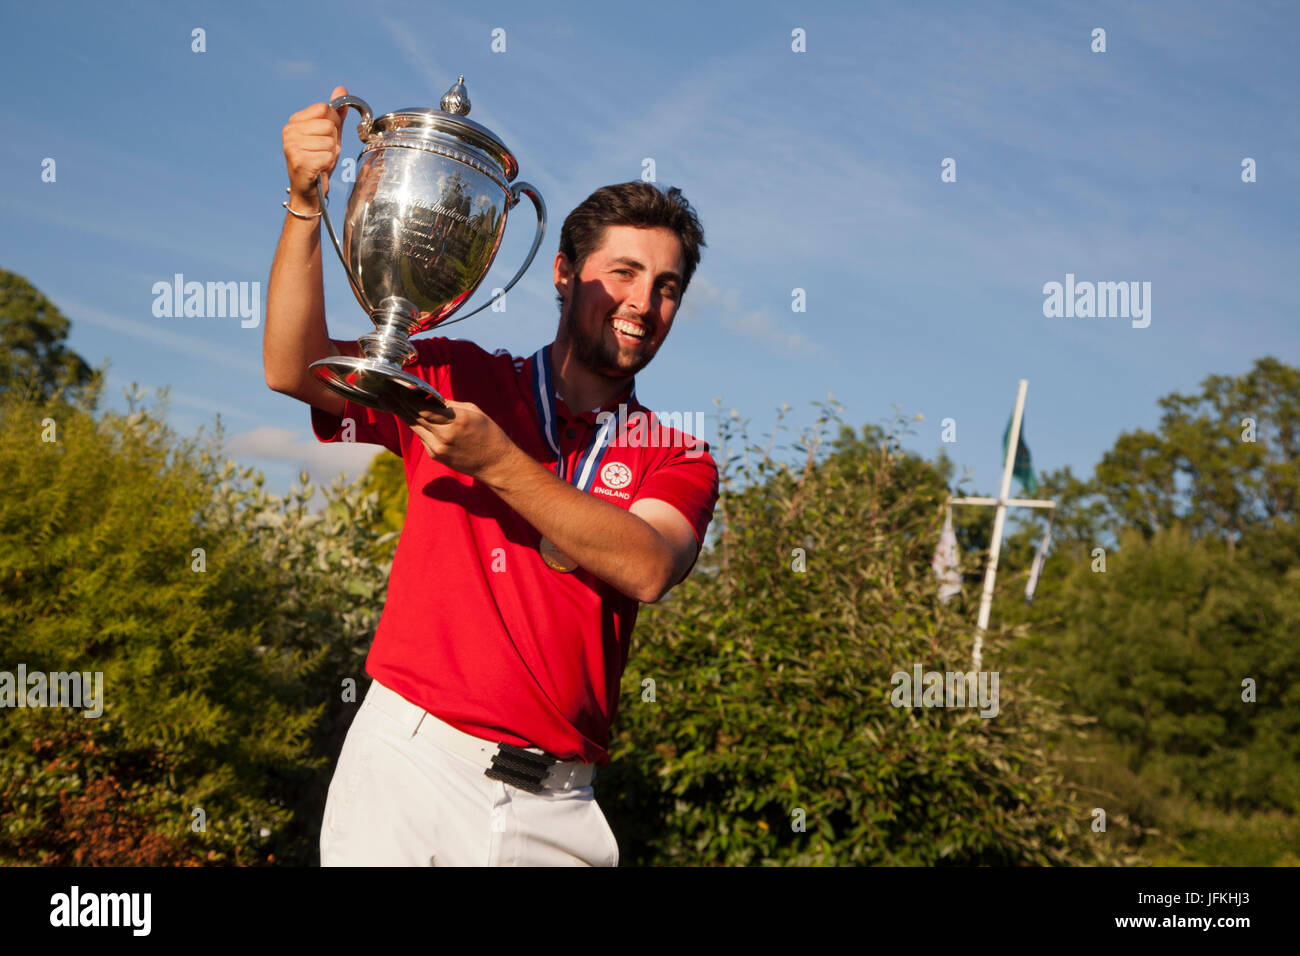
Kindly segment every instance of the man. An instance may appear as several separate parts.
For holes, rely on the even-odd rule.
[[[290,181],[289,207],[268,286],[264,352],[267,386],[311,404],[313,429],[320,441],[353,440],[381,444],[402,457],[410,496],[383,613],[365,668],[374,680],[348,734],[329,791],[321,838],[322,865],[618,865],[618,847],[590,786],[596,767],[607,764],[609,735],[639,602],[656,602],[692,570],[716,503],[719,476],[705,443],[672,428],[636,428],[635,374],[654,357],[667,336],[704,244],[698,219],[679,193],[636,182],[598,189],[565,219],[552,271],[562,313],[555,340],[525,360],[439,336],[415,339],[418,358],[405,369],[429,381],[447,401],[447,412],[412,407],[402,418],[349,402],[314,381],[307,366],[328,354],[359,354],[358,345],[328,338],[323,307],[319,219],[313,218],[315,174],[330,172],[338,158],[343,114],[320,102],[292,116],[282,135]]]

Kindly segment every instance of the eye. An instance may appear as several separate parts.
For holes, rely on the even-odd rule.
[[[619,269],[615,270],[616,274],[625,275],[631,276],[633,274],[631,270],[625,269]]]

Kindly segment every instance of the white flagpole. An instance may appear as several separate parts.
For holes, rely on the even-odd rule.
[[[1044,565],[1051,542],[1051,536],[1053,521],[1053,514],[1049,512],[1049,519],[1048,524],[1032,562],[1030,574],[1026,587],[1026,602],[1032,602],[1038,580]]]
[[[972,657],[972,670],[980,671],[982,661],[982,641],[989,619],[1004,525],[1016,454],[1019,444],[1019,435],[1028,382],[1023,379],[1019,381],[1018,394],[1012,421],[998,502],[996,510],[988,563],[982,593]]]

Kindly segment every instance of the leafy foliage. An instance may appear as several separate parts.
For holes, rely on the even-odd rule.
[[[1198,397],[1170,395],[1159,402],[1166,410],[1159,431],[1122,434],[1086,483],[1063,471],[1044,478],[1044,495],[1058,499],[1055,556],[1047,563],[1032,609],[1013,600],[1001,602],[998,614],[1033,633],[1018,649],[1019,657],[1046,670],[1053,696],[1071,711],[1094,717],[1097,725],[1086,738],[1060,750],[1072,780],[1103,792],[1106,804],[1131,816],[1142,848],[1169,862],[1274,863],[1300,836],[1300,692],[1292,677],[1299,663],[1294,637],[1300,612],[1300,534],[1296,522],[1296,489],[1300,484],[1296,428],[1300,409],[1300,371],[1265,357],[1241,378],[1208,377]],[[1013,538],[1017,567],[1027,567],[1034,531]],[[1247,678],[1255,683],[1257,700],[1242,700]],[[1254,419],[1254,436],[1242,423]]]
[[[1114,544],[1123,529],[1132,529],[1147,537],[1180,522],[1193,538],[1216,537],[1233,549],[1249,528],[1296,520],[1300,502],[1300,370],[1269,356],[1257,360],[1250,371],[1239,377],[1207,376],[1198,395],[1187,396],[1175,393],[1158,400],[1164,412],[1157,433],[1141,429],[1121,434],[1097,466],[1091,480],[1080,481],[1067,469],[1043,477],[1043,494],[1058,499],[1057,523],[1066,539],[1100,545]]]
[[[11,465],[0,472],[0,659],[8,670],[102,672],[105,704],[98,719],[67,708],[9,709],[0,725],[0,858],[29,863],[311,862],[329,766],[354,706],[339,700],[342,678],[362,679],[361,656],[377,621],[387,569],[364,556],[373,546],[374,499],[339,486],[322,516],[308,513],[309,486],[280,499],[263,493],[258,479],[213,454],[221,439],[180,441],[148,410],[92,417],[89,410],[9,392],[1,396],[0,459]],[[90,824],[104,816],[108,799],[125,801],[119,829]],[[57,441],[41,441],[53,418]],[[192,829],[199,808],[205,829]]]
[[[59,394],[71,399],[98,383],[101,376],[89,367],[81,356],[64,346],[70,323],[56,306],[20,275],[0,269],[0,393],[17,387],[29,391],[38,398],[47,399]]]
[[[804,459],[798,466],[772,459],[771,445],[724,457],[718,540],[692,576],[662,604],[643,610],[625,684],[613,763],[598,782],[598,794],[622,843],[626,862],[689,864],[1057,864],[1116,860],[1051,769],[1044,747],[1070,723],[1035,692],[1032,673],[1001,671],[999,716],[983,720],[974,710],[898,709],[890,703],[891,674],[920,662],[926,670],[966,671],[971,631],[961,615],[938,604],[929,564],[947,496],[944,474],[917,457],[898,454],[878,429],[866,428],[860,440],[847,428],[826,455],[820,430],[793,447]],[[986,660],[997,661],[1009,635],[991,632]],[[724,450],[740,427],[724,424]],[[824,405],[819,427],[839,418]],[[644,679],[653,680],[655,700],[645,700]],[[802,809],[807,832],[793,827]],[[796,570],[801,548],[807,571]]]
[[[743,423],[724,422],[716,534],[692,576],[660,604],[642,609],[614,733],[614,760],[597,785],[628,864],[1059,864],[1132,862],[1135,847],[1154,862],[1295,863],[1300,834],[1300,687],[1293,680],[1300,601],[1300,538],[1296,524],[1300,371],[1265,357],[1245,377],[1209,377],[1197,396],[1169,395],[1159,432],[1123,434],[1087,481],[1065,470],[1042,477],[1041,497],[1056,498],[1055,547],[1031,608],[1016,599],[1040,531],[1032,524],[1008,537],[984,666],[999,670],[999,713],[891,706],[892,674],[901,670],[965,671],[992,509],[954,511],[969,595],[939,605],[929,564],[952,480],[952,462],[901,454],[896,430],[847,428],[832,405],[786,455],[748,443]],[[401,461],[381,455],[361,483],[334,482],[318,512],[306,477],[283,498],[264,493],[261,476],[222,459],[220,432],[183,441],[133,397],[128,414],[94,413],[102,379],[63,347],[68,321],[23,279],[0,271],[0,670],[102,672],[106,706],[98,719],[64,707],[6,709],[0,720],[0,862],[22,864],[314,864],[328,778],[366,680],[362,664],[380,614],[406,493]],[[1091,807],[1107,809],[1109,833],[1089,829]],[[1244,679],[1255,682],[1257,701],[1242,700]],[[1094,570],[1096,547],[1105,548],[1106,572]]]
[[[403,459],[390,453],[381,453],[373,458],[362,480],[362,491],[376,494],[379,513],[379,520],[376,530],[382,535],[388,535],[395,541],[404,524],[408,495]],[[383,554],[375,557],[393,558],[393,546],[385,546]]]

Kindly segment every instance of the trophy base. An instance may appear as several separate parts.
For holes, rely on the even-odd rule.
[[[425,381],[402,370],[393,364],[377,360],[347,356],[335,356],[312,363],[310,369],[317,380],[338,394],[356,403],[405,418],[422,407],[441,412],[447,408],[442,396]]]

